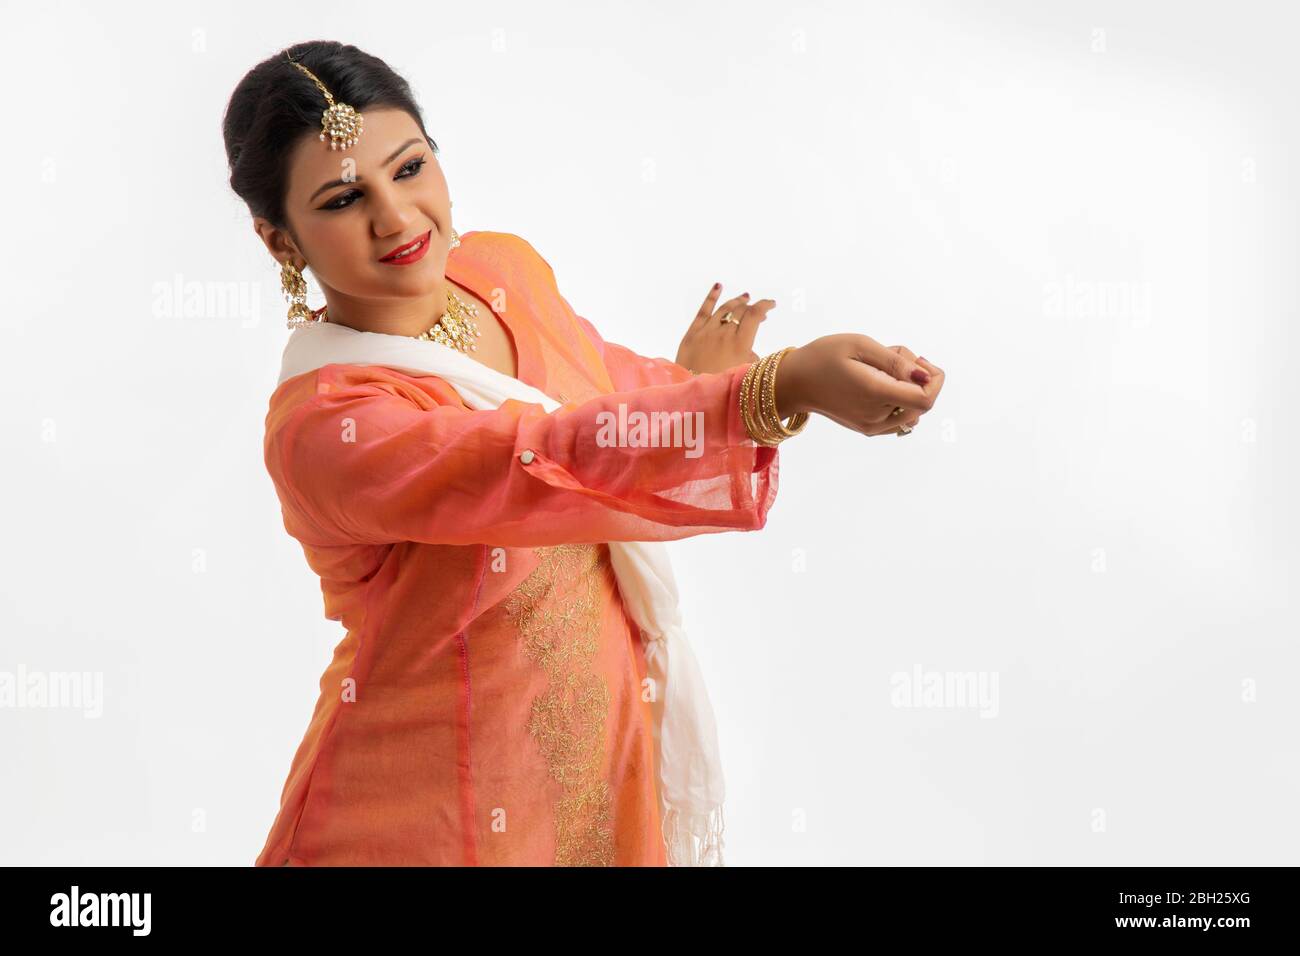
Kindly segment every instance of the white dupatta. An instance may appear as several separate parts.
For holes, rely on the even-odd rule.
[[[662,542],[613,542],[608,543],[612,565],[626,609],[640,628],[655,699],[651,703],[663,835],[669,866],[722,866],[724,785],[714,717],[701,674],[682,625],[677,588],[667,548]],[[540,405],[550,414],[560,404],[534,387],[500,373],[448,346],[407,336],[360,331],[324,320],[293,330],[283,352],[279,382],[330,364],[387,366],[412,375],[434,375],[449,383],[472,409],[495,409],[507,398]]]

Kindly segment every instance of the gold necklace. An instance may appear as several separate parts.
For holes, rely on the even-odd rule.
[[[475,318],[478,313],[477,306],[467,302],[449,288],[447,292],[448,311],[429,329],[413,337],[423,340],[437,342],[464,352],[477,351],[477,344],[474,339],[482,335]],[[328,306],[322,308],[319,321],[328,321]]]
[[[447,293],[448,299],[448,312],[431,328],[415,337],[427,341],[432,341],[455,348],[463,352],[477,351],[477,343],[472,340],[482,335],[476,321],[477,307],[465,302],[462,298],[449,288]]]

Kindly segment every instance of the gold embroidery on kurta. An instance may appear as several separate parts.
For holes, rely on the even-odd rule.
[[[614,852],[610,791],[601,774],[604,753],[606,716],[610,699],[607,682],[591,668],[598,649],[601,619],[600,568],[605,560],[600,545],[565,545],[534,549],[541,562],[506,600],[520,632],[525,653],[548,673],[548,688],[533,701],[529,730],[538,743],[553,778],[563,787],[563,795],[555,806],[556,866],[612,866]]]

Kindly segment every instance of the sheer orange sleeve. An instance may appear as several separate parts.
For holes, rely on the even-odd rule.
[[[618,390],[631,389],[686,381],[693,377],[693,373],[682,365],[664,358],[645,357],[624,346],[604,340],[594,326],[586,319],[575,313],[575,317],[601,350],[608,371]]]
[[[266,442],[266,465],[307,528],[314,529],[320,544],[414,542],[532,547],[564,543],[671,540],[705,533],[762,528],[777,491],[778,449],[755,444],[745,430],[739,407],[739,390],[746,366],[687,378],[683,381],[611,392],[546,413],[541,405],[509,399],[496,409],[472,410],[451,402],[426,405],[404,394],[398,372],[383,382],[384,369],[365,369],[381,380],[348,384],[313,395],[291,411]]]

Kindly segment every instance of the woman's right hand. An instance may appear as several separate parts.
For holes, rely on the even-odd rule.
[[[915,426],[923,414],[931,409],[944,383],[944,371],[899,345],[889,349],[870,337],[852,332],[824,336],[784,354],[776,375],[776,399],[778,412],[783,419],[798,412],[818,413],[845,427],[869,436],[896,432],[900,425]],[[904,410],[898,415],[890,414],[899,406]]]

